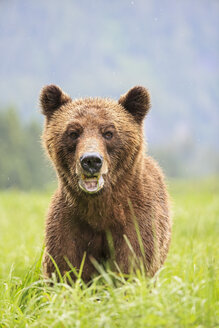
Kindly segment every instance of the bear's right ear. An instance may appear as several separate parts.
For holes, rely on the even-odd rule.
[[[71,99],[67,94],[62,91],[62,89],[55,85],[50,85],[43,87],[40,94],[40,105],[42,109],[42,112],[45,116],[50,117],[59,107],[68,102],[72,100]]]

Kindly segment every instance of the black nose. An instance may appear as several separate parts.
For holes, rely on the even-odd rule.
[[[92,175],[95,173],[99,172],[102,166],[102,162],[103,162],[102,156],[97,153],[85,153],[82,157],[81,155],[80,161],[82,168],[87,172]]]

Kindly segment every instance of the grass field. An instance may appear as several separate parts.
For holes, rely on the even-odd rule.
[[[181,182],[170,182],[170,189],[173,205],[173,216],[174,220],[172,241],[169,255],[164,267],[159,273],[155,284],[153,279],[149,280],[140,271],[135,277],[131,277],[127,280],[116,276],[112,272],[104,273],[95,279],[89,287],[85,286],[79,278],[72,288],[64,283],[56,283],[52,286],[45,283],[42,278],[40,260],[43,242],[44,216],[49,203],[51,193],[25,193],[14,191],[0,193],[0,327],[124,327],[128,328],[153,327],[219,327],[219,179],[209,179],[205,181]]]

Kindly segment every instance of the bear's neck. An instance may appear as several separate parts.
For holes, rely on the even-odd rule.
[[[117,190],[114,192],[108,188],[102,192],[98,195],[94,195],[78,194],[72,193],[68,185],[64,187],[60,188],[66,201],[67,205],[70,210],[71,215],[71,220],[76,223],[85,222],[89,224],[92,228],[99,231],[108,229],[109,228],[116,228],[124,226],[126,222],[124,213],[128,211],[128,190],[121,191]]]

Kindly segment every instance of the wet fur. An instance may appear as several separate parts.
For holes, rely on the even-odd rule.
[[[111,262],[115,261],[124,273],[129,273],[133,269],[133,255],[123,235],[127,237],[138,259],[142,258],[147,273],[152,276],[162,265],[167,255],[171,234],[171,221],[169,211],[169,203],[162,172],[154,160],[146,155],[143,134],[143,119],[150,107],[150,100],[148,91],[141,87],[136,87],[120,98],[119,102],[108,99],[80,99],[74,101],[59,88],[55,86],[47,86],[42,90],[40,98],[42,110],[46,118],[43,140],[44,144],[57,172],[59,185],[52,199],[47,217],[45,242],[46,246],[43,264],[45,275],[50,276],[55,271],[54,266],[48,254],[50,254],[56,262],[62,274],[70,269],[65,259],[69,260],[75,268],[79,269],[84,254],[86,251],[86,258],[82,276],[85,281],[89,281],[95,273],[95,269],[90,258],[94,258],[100,263]],[[104,188],[94,195],[87,194],[79,188],[77,171],[78,159],[82,153],[93,147],[103,155],[107,172],[104,176],[105,183]],[[114,124],[114,138],[109,142],[104,141],[101,135],[102,128]],[[80,139],[74,143],[68,137],[69,129],[79,128],[83,129]],[[134,223],[135,219],[139,228],[144,249],[145,256],[142,255]],[[113,241],[113,251],[109,249],[106,235],[110,233]],[[138,261],[135,261],[134,266],[138,267]]]

